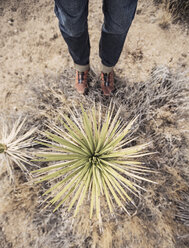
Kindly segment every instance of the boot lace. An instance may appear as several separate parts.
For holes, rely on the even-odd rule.
[[[104,86],[108,87],[110,83],[110,72],[109,74],[107,73],[103,73]]]
[[[78,72],[78,83],[81,84],[83,83],[84,79],[84,72]]]

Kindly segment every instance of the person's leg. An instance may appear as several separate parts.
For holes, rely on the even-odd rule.
[[[66,43],[67,43],[70,54],[74,62],[77,71],[83,72],[89,69],[90,41],[89,43],[88,26],[87,22],[88,12],[88,0],[55,0],[55,13],[59,20],[59,25],[61,33]]]
[[[103,0],[103,4],[104,22],[102,29],[101,37],[99,45],[99,53],[101,60],[101,88],[104,95],[109,96],[114,90],[114,75],[113,68],[116,64],[119,58],[130,26],[134,17],[137,5],[137,0]]]
[[[99,54],[101,59],[102,65],[102,70],[105,73],[109,73],[117,62],[120,56],[125,40],[127,34],[130,26],[134,17],[137,5],[137,0],[103,0],[104,23],[102,27],[102,31],[101,36],[99,47]]]

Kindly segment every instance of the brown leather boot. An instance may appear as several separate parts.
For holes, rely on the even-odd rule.
[[[104,96],[110,96],[111,94],[114,90],[114,74],[113,70],[109,73],[105,73],[101,72],[101,88],[103,92]]]
[[[88,70],[84,72],[76,71],[76,76],[75,87],[78,93],[83,94],[85,93],[88,87],[88,81],[87,83],[88,75]]]

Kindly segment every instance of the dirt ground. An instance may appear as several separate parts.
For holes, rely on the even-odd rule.
[[[0,34],[0,66],[1,70],[0,79],[0,87],[1,95],[0,104],[5,109],[13,110],[17,108],[22,108],[22,104],[23,92],[27,84],[49,75],[55,76],[74,65],[68,53],[67,48],[59,32],[57,20],[54,14],[53,8],[53,1],[44,0],[38,1],[34,0],[30,1],[22,0],[6,1],[2,0],[0,4],[0,21],[1,25]],[[120,60],[116,67],[116,71],[131,81],[143,81],[147,79],[152,68],[157,65],[164,65],[177,68],[180,67],[182,71],[188,69],[189,59],[188,30],[180,26],[171,24],[171,18],[169,14],[161,9],[154,6],[151,1],[140,0],[139,2],[136,17],[130,30]],[[103,17],[101,9],[102,1],[89,1],[90,10],[89,13],[89,26],[91,41],[91,66],[98,75],[99,69],[98,45],[100,34],[100,27],[102,23]],[[167,23],[168,27],[166,30],[161,28],[161,23]]]
[[[141,248],[188,248],[189,240],[180,241],[182,235],[188,235],[185,228],[179,223],[175,232],[174,227],[175,223],[169,211],[171,207],[163,212],[152,207],[149,212],[141,207],[141,213],[132,218],[119,216],[116,227],[111,219],[107,224],[101,237],[99,231],[95,225],[91,226],[84,217],[80,217],[78,226],[73,230],[69,227],[73,224],[69,215],[65,214],[63,219],[67,221],[61,224],[65,230],[69,228],[69,232],[63,231],[64,239],[60,243],[60,235],[61,225],[56,223],[54,215],[48,212],[43,215],[38,207],[38,187],[20,185],[14,190],[5,176],[0,176],[0,248],[45,248],[50,247],[47,239],[53,238],[54,247],[92,247]],[[58,23],[53,10],[53,1],[47,0],[0,0],[0,7],[0,113],[11,115],[28,112],[28,107],[30,100],[30,90],[33,85],[41,87],[49,77],[54,82],[66,71],[74,66],[58,28]],[[126,43],[119,61],[115,69],[116,74],[131,85],[136,82],[144,83],[148,80],[154,67],[165,66],[189,77],[189,54],[188,29],[184,25],[172,24],[171,15],[160,7],[155,6],[152,0],[139,0],[136,16],[128,34]],[[100,36],[100,28],[103,20],[101,0],[90,0],[89,5],[89,29],[91,44],[91,67],[98,76],[99,72],[98,44]],[[171,174],[181,183],[182,180],[176,168],[169,168]],[[152,198],[155,202],[155,193],[149,191],[145,198],[146,203]],[[170,133],[174,131],[174,127],[170,126],[164,131],[169,138]],[[173,186],[182,189],[188,188],[184,183],[178,186],[173,180]],[[74,84],[74,71],[69,73],[70,79],[70,84]],[[188,122],[184,121],[181,128],[188,130]],[[174,201],[174,191],[171,191],[170,201]],[[23,181],[18,172],[17,181]],[[145,215],[148,215],[148,221],[143,221]],[[164,118],[168,111],[164,110]],[[160,193],[164,190],[159,186]],[[77,234],[79,229],[82,235]],[[48,225],[52,226],[48,231]],[[75,97],[74,92],[71,98]],[[165,190],[165,194],[170,193]]]

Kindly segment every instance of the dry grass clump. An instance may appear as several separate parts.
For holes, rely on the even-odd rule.
[[[185,225],[189,227],[189,196],[186,192],[182,198],[182,201],[178,202],[178,209],[177,216],[184,224]],[[189,234],[188,232],[188,236],[189,238]]]
[[[186,0],[154,0],[155,3],[159,5],[159,4],[163,5],[161,6],[170,13],[172,13],[171,14],[173,18],[173,22],[178,22],[183,23],[189,25],[189,2]]]
[[[65,209],[59,210],[54,213],[53,214],[51,209],[46,209],[45,211],[41,211],[41,207],[38,207],[33,220],[33,224],[37,231],[38,235],[35,240],[34,243],[36,247],[54,247],[58,248],[65,247],[88,247],[89,240],[91,239],[90,234],[92,231],[92,229],[89,222],[88,224],[85,218],[85,223],[81,224],[82,220],[78,221],[76,226],[73,221],[73,218],[71,218],[71,215],[66,212]],[[80,229],[79,225],[82,225],[83,229]],[[87,229],[87,231],[83,230]]]
[[[32,89],[27,89],[33,92],[30,100],[28,103],[28,109],[33,110],[31,111],[36,114],[35,120],[40,122],[41,126],[44,126],[45,120],[53,120],[55,123],[58,118],[57,112],[62,111],[62,113],[67,113],[67,106],[78,105],[79,107],[81,102],[84,105],[86,109],[90,109],[94,104],[94,102],[101,102],[101,105],[108,106],[112,100],[118,108],[122,105],[121,115],[127,119],[131,119],[136,116],[139,116],[138,123],[145,120],[153,119],[160,111],[160,107],[167,108],[173,118],[179,111],[179,115],[185,114],[188,107],[187,95],[188,89],[188,82],[185,74],[177,72],[171,73],[167,67],[164,66],[155,68],[152,72],[151,77],[147,82],[132,83],[126,82],[119,78],[116,78],[116,91],[113,98],[106,98],[101,95],[99,78],[93,74],[91,79],[89,91],[88,95],[83,96],[76,93],[73,87],[74,77],[72,70],[66,71],[61,75],[56,78],[46,77],[44,81],[33,83]]]
[[[189,241],[189,199],[188,188],[187,191],[180,192],[179,197],[180,198],[177,202],[176,217],[175,219],[180,227],[181,230],[184,225],[186,228],[182,230],[184,231],[178,231],[176,239],[177,239],[178,247],[188,247]]]

